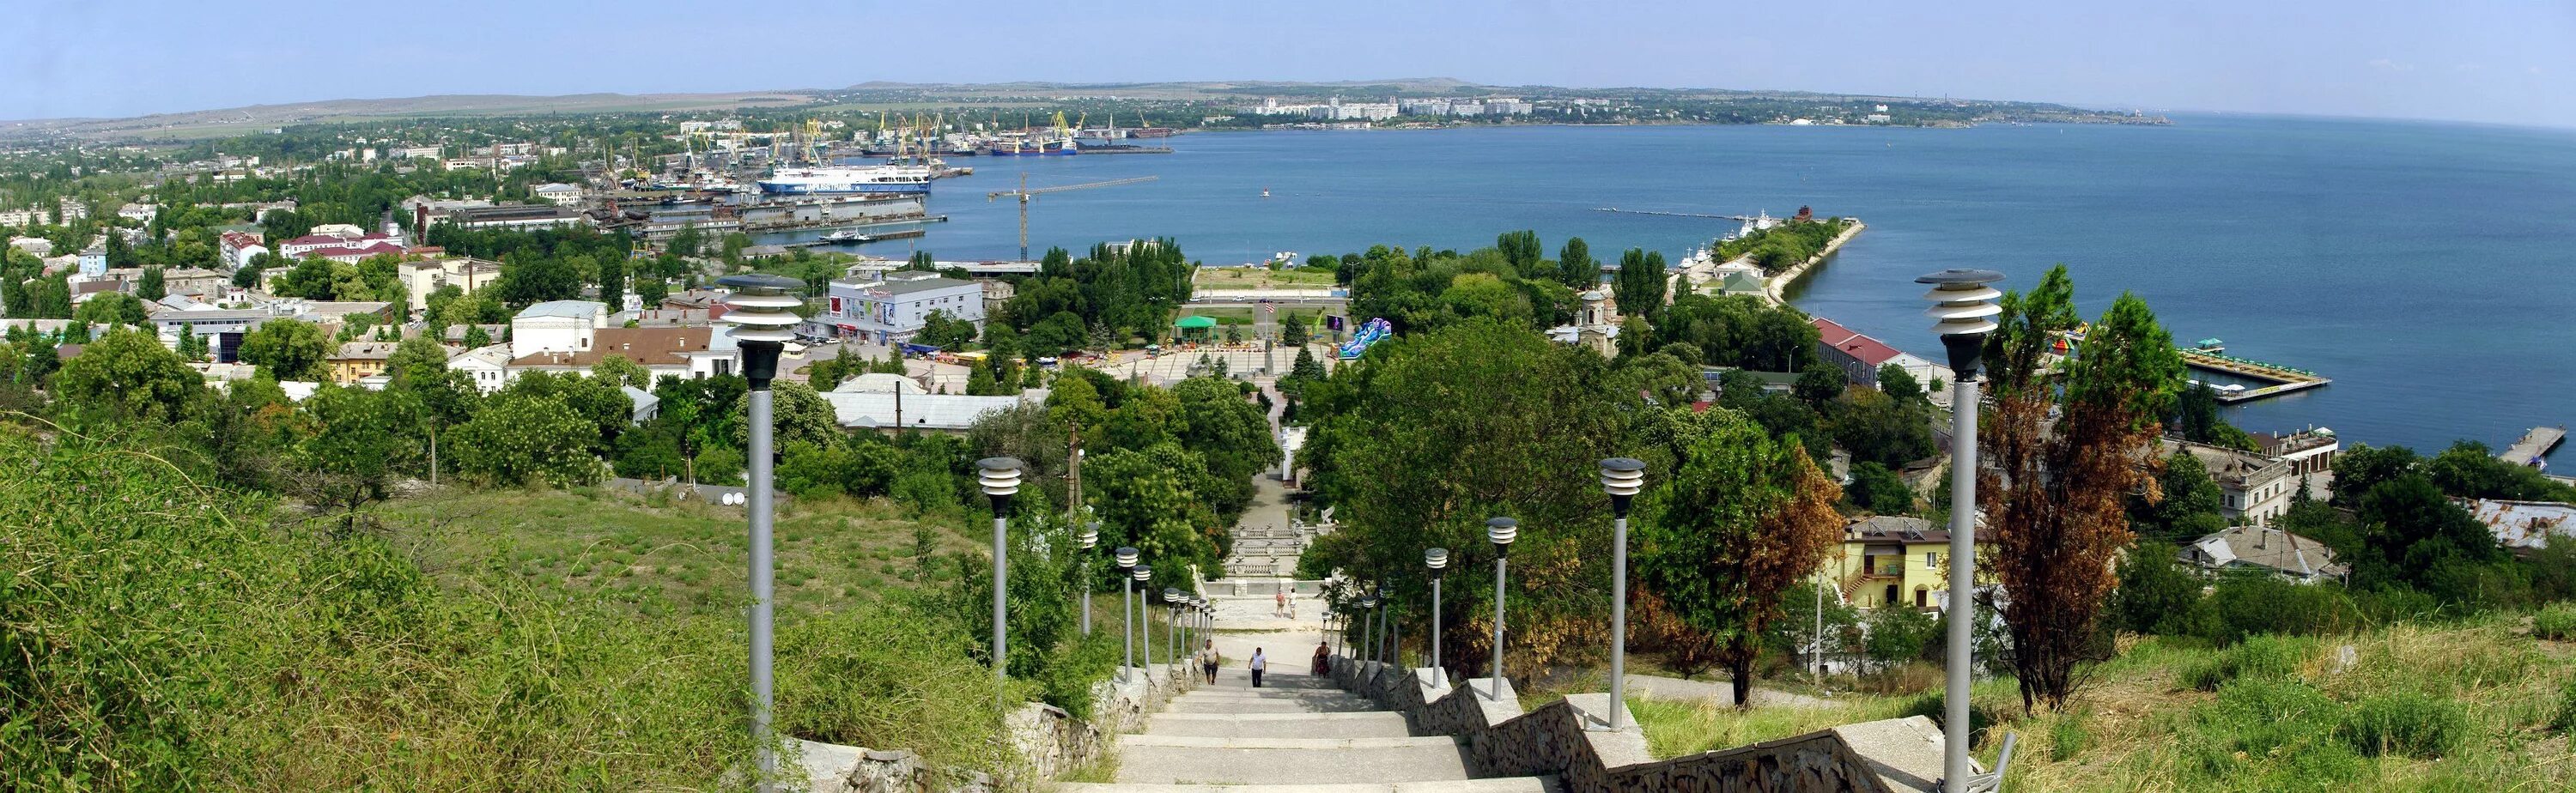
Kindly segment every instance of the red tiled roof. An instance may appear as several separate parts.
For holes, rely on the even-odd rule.
[[[1855,332],[1828,319],[1819,317],[1812,320],[1813,325],[1820,331],[1820,343],[1849,354],[1866,365],[1875,367],[1885,363],[1902,354],[1899,350],[1868,336]]]

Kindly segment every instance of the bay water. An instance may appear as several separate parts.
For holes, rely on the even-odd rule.
[[[2232,420],[2252,431],[2331,426],[2350,441],[2436,450],[2458,437],[2506,445],[2528,427],[2576,422],[2576,130],[2363,120],[2184,115],[2173,126],[1999,125],[1960,129],[1757,126],[1543,127],[1189,134],[1169,141],[1174,154],[955,159],[977,173],[936,183],[930,211],[951,217],[920,240],[869,245],[868,253],[899,257],[915,246],[950,260],[1015,257],[1016,205],[983,194],[1013,188],[1024,171],[1032,188],[1152,175],[1156,182],[1038,196],[1030,212],[1031,246],[1084,250],[1099,241],[1172,236],[1191,257],[1213,265],[1265,260],[1277,252],[1342,255],[1376,244],[1464,249],[1490,245],[1503,230],[1536,229],[1551,255],[1567,236],[1583,236],[1599,258],[1638,246],[1676,258],[1737,227],[1736,221],[1602,212],[1602,207],[1716,215],[1815,213],[1861,217],[1870,228],[1792,291],[1794,304],[1926,357],[1939,357],[1914,276],[1955,266],[1997,269],[2025,288],[2056,263],[2069,266],[2088,317],[2126,290],[2147,299],[2178,341],[2224,338],[2230,354],[2311,370],[2335,379],[2323,389],[2228,409]]]

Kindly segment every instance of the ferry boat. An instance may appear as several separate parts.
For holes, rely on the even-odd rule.
[[[864,243],[874,241],[874,236],[853,230],[844,229],[827,233],[820,237],[820,241],[828,243]]]
[[[835,166],[780,168],[769,178],[755,182],[761,193],[774,195],[897,194],[925,194],[930,191],[931,171],[927,166],[874,165],[870,166]]]

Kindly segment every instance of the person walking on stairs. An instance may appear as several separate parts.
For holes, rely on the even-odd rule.
[[[1221,660],[1218,652],[1213,646],[1213,640],[1208,640],[1203,649],[1198,652],[1196,659],[1200,666],[1206,682],[1211,685],[1215,684]]]
[[[1326,677],[1329,673],[1329,644],[1325,642],[1320,642],[1313,655],[1309,674],[1316,677]]]
[[[1266,659],[1262,648],[1257,647],[1249,662],[1250,675],[1252,686],[1256,688],[1262,687],[1262,680],[1266,665]]]

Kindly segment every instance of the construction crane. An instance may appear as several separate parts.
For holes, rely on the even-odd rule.
[[[1020,177],[1020,186],[1017,190],[988,192],[988,202],[1007,196],[1015,197],[1018,203],[1019,225],[1019,248],[1021,261],[1029,261],[1028,226],[1029,206],[1034,196],[1041,194],[1134,184],[1156,181],[1158,177],[1150,176],[1030,189],[1027,185],[1027,175],[1024,171]]]

